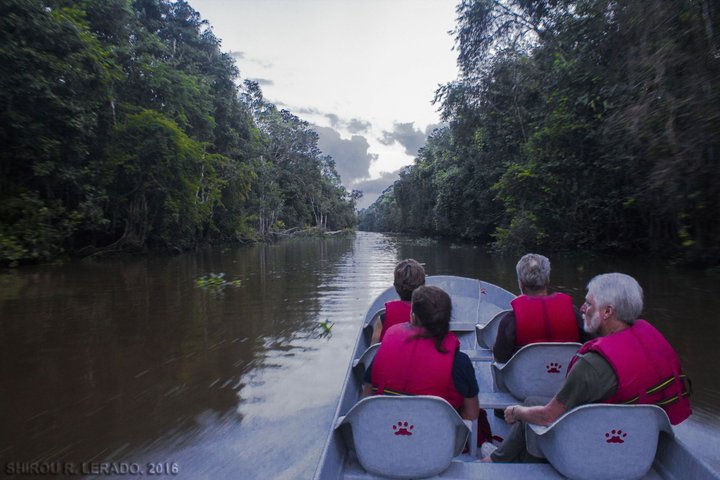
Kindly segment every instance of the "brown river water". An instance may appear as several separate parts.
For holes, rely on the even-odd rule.
[[[0,271],[0,478],[113,478],[154,477],[200,479],[311,479],[325,442],[352,351],[366,309],[374,297],[391,284],[394,263],[409,256],[425,263],[428,273],[475,277],[516,292],[515,258],[489,254],[479,247],[432,240],[361,232],[349,238],[287,240],[278,244],[209,249],[178,256],[158,256],[77,262]],[[644,259],[583,258],[552,256],[552,288],[571,294],[580,306],[588,280],[596,274],[618,270],[635,276],[646,291],[644,317],[657,326],[673,344],[693,382],[693,416],[679,428],[691,445],[720,445],[720,374],[717,367],[720,335],[720,275],[676,268]],[[222,286],[198,286],[197,279],[224,273]],[[711,453],[704,458],[720,471],[720,453]],[[328,335],[319,322],[333,322]]]

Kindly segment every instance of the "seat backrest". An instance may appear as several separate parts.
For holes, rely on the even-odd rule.
[[[420,478],[436,475],[448,468],[453,458],[461,453],[469,434],[469,429],[449,403],[439,397],[429,396],[374,396],[362,399],[350,409],[346,416],[340,418],[336,428],[340,429],[347,445],[355,450],[359,462],[367,472],[391,478]]]
[[[486,349],[492,349],[495,343],[501,317],[509,310],[502,310],[497,313],[485,324],[476,324],[476,339],[479,346]]]
[[[549,426],[526,425],[526,438],[528,450],[533,455],[546,458],[562,475],[575,479],[598,480],[643,477],[650,469],[654,460],[661,430],[673,436],[672,428],[664,409],[654,405],[626,405],[592,404],[578,407],[566,413]]]
[[[492,363],[493,378],[496,391],[508,392],[521,401],[530,396],[551,397],[556,394],[565,379],[568,365],[581,346],[581,344],[572,342],[564,343],[555,343],[543,342],[524,346],[514,354],[508,362],[504,364]]]
[[[480,293],[480,300],[477,319],[475,323],[481,324],[486,323],[495,316],[499,311],[512,309],[510,302],[517,296],[497,285],[482,281],[479,281]]]
[[[365,371],[370,364],[373,360],[375,356],[380,345],[380,343],[376,343],[368,347],[358,358],[353,361],[353,371],[357,379],[359,384],[362,385]]]
[[[383,307],[372,314],[368,314],[369,321],[363,326],[362,334],[365,338],[367,343],[370,344],[372,336],[376,322],[385,312],[385,308]]]
[[[426,282],[427,285],[433,285],[441,288],[451,296],[452,303],[451,326],[451,330],[453,330],[453,325],[462,324],[469,324],[471,329],[476,322],[479,304],[480,284],[479,280],[465,277],[439,275],[427,277]]]

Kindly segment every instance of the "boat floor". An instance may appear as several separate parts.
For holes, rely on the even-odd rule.
[[[449,468],[437,476],[431,477],[452,480],[466,480],[471,478],[475,480],[492,479],[514,480],[537,479],[565,479],[562,475],[549,464],[501,464],[485,463],[463,459],[466,455],[462,455],[452,462]],[[362,480],[386,478],[370,474],[363,469],[352,454],[344,466],[343,479],[352,480]],[[663,478],[652,468],[642,479],[647,480],[659,480]]]

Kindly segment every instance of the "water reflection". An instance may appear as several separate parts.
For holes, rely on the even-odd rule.
[[[517,292],[513,258],[487,254],[473,246],[411,238],[359,233],[355,239],[297,240],[271,245],[209,250],[176,257],[156,257],[26,268],[0,276],[0,462],[70,461],[178,462],[183,478],[305,478],[311,476],[326,437],[348,361],[366,309],[373,297],[391,284],[395,261],[409,256],[425,263],[429,273],[473,276]],[[713,317],[720,305],[718,277],[629,260],[555,256],[551,283],[581,303],[586,282],[595,274],[615,270],[635,275],[646,290],[646,317],[658,326],[676,347],[695,384],[694,419],[716,425],[696,432],[717,432],[720,379],[716,370],[706,367],[715,361],[713,341],[720,327]],[[215,292],[195,286],[196,279],[222,273],[227,281],[239,280],[239,285]],[[332,322],[331,335],[319,335],[320,322]]]

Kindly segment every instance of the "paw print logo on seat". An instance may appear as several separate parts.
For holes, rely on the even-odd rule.
[[[562,364],[553,362],[547,365],[546,364],[546,369],[547,373],[561,373]]]
[[[609,432],[605,433],[606,443],[618,443],[616,444],[624,443],[626,436],[627,438],[627,434],[621,430],[614,430],[614,429]]]
[[[408,436],[413,435],[411,431],[414,427],[414,425],[409,425],[408,421],[402,422],[404,421],[398,421],[397,424],[392,426],[392,428],[395,432],[393,433],[396,435]]]

